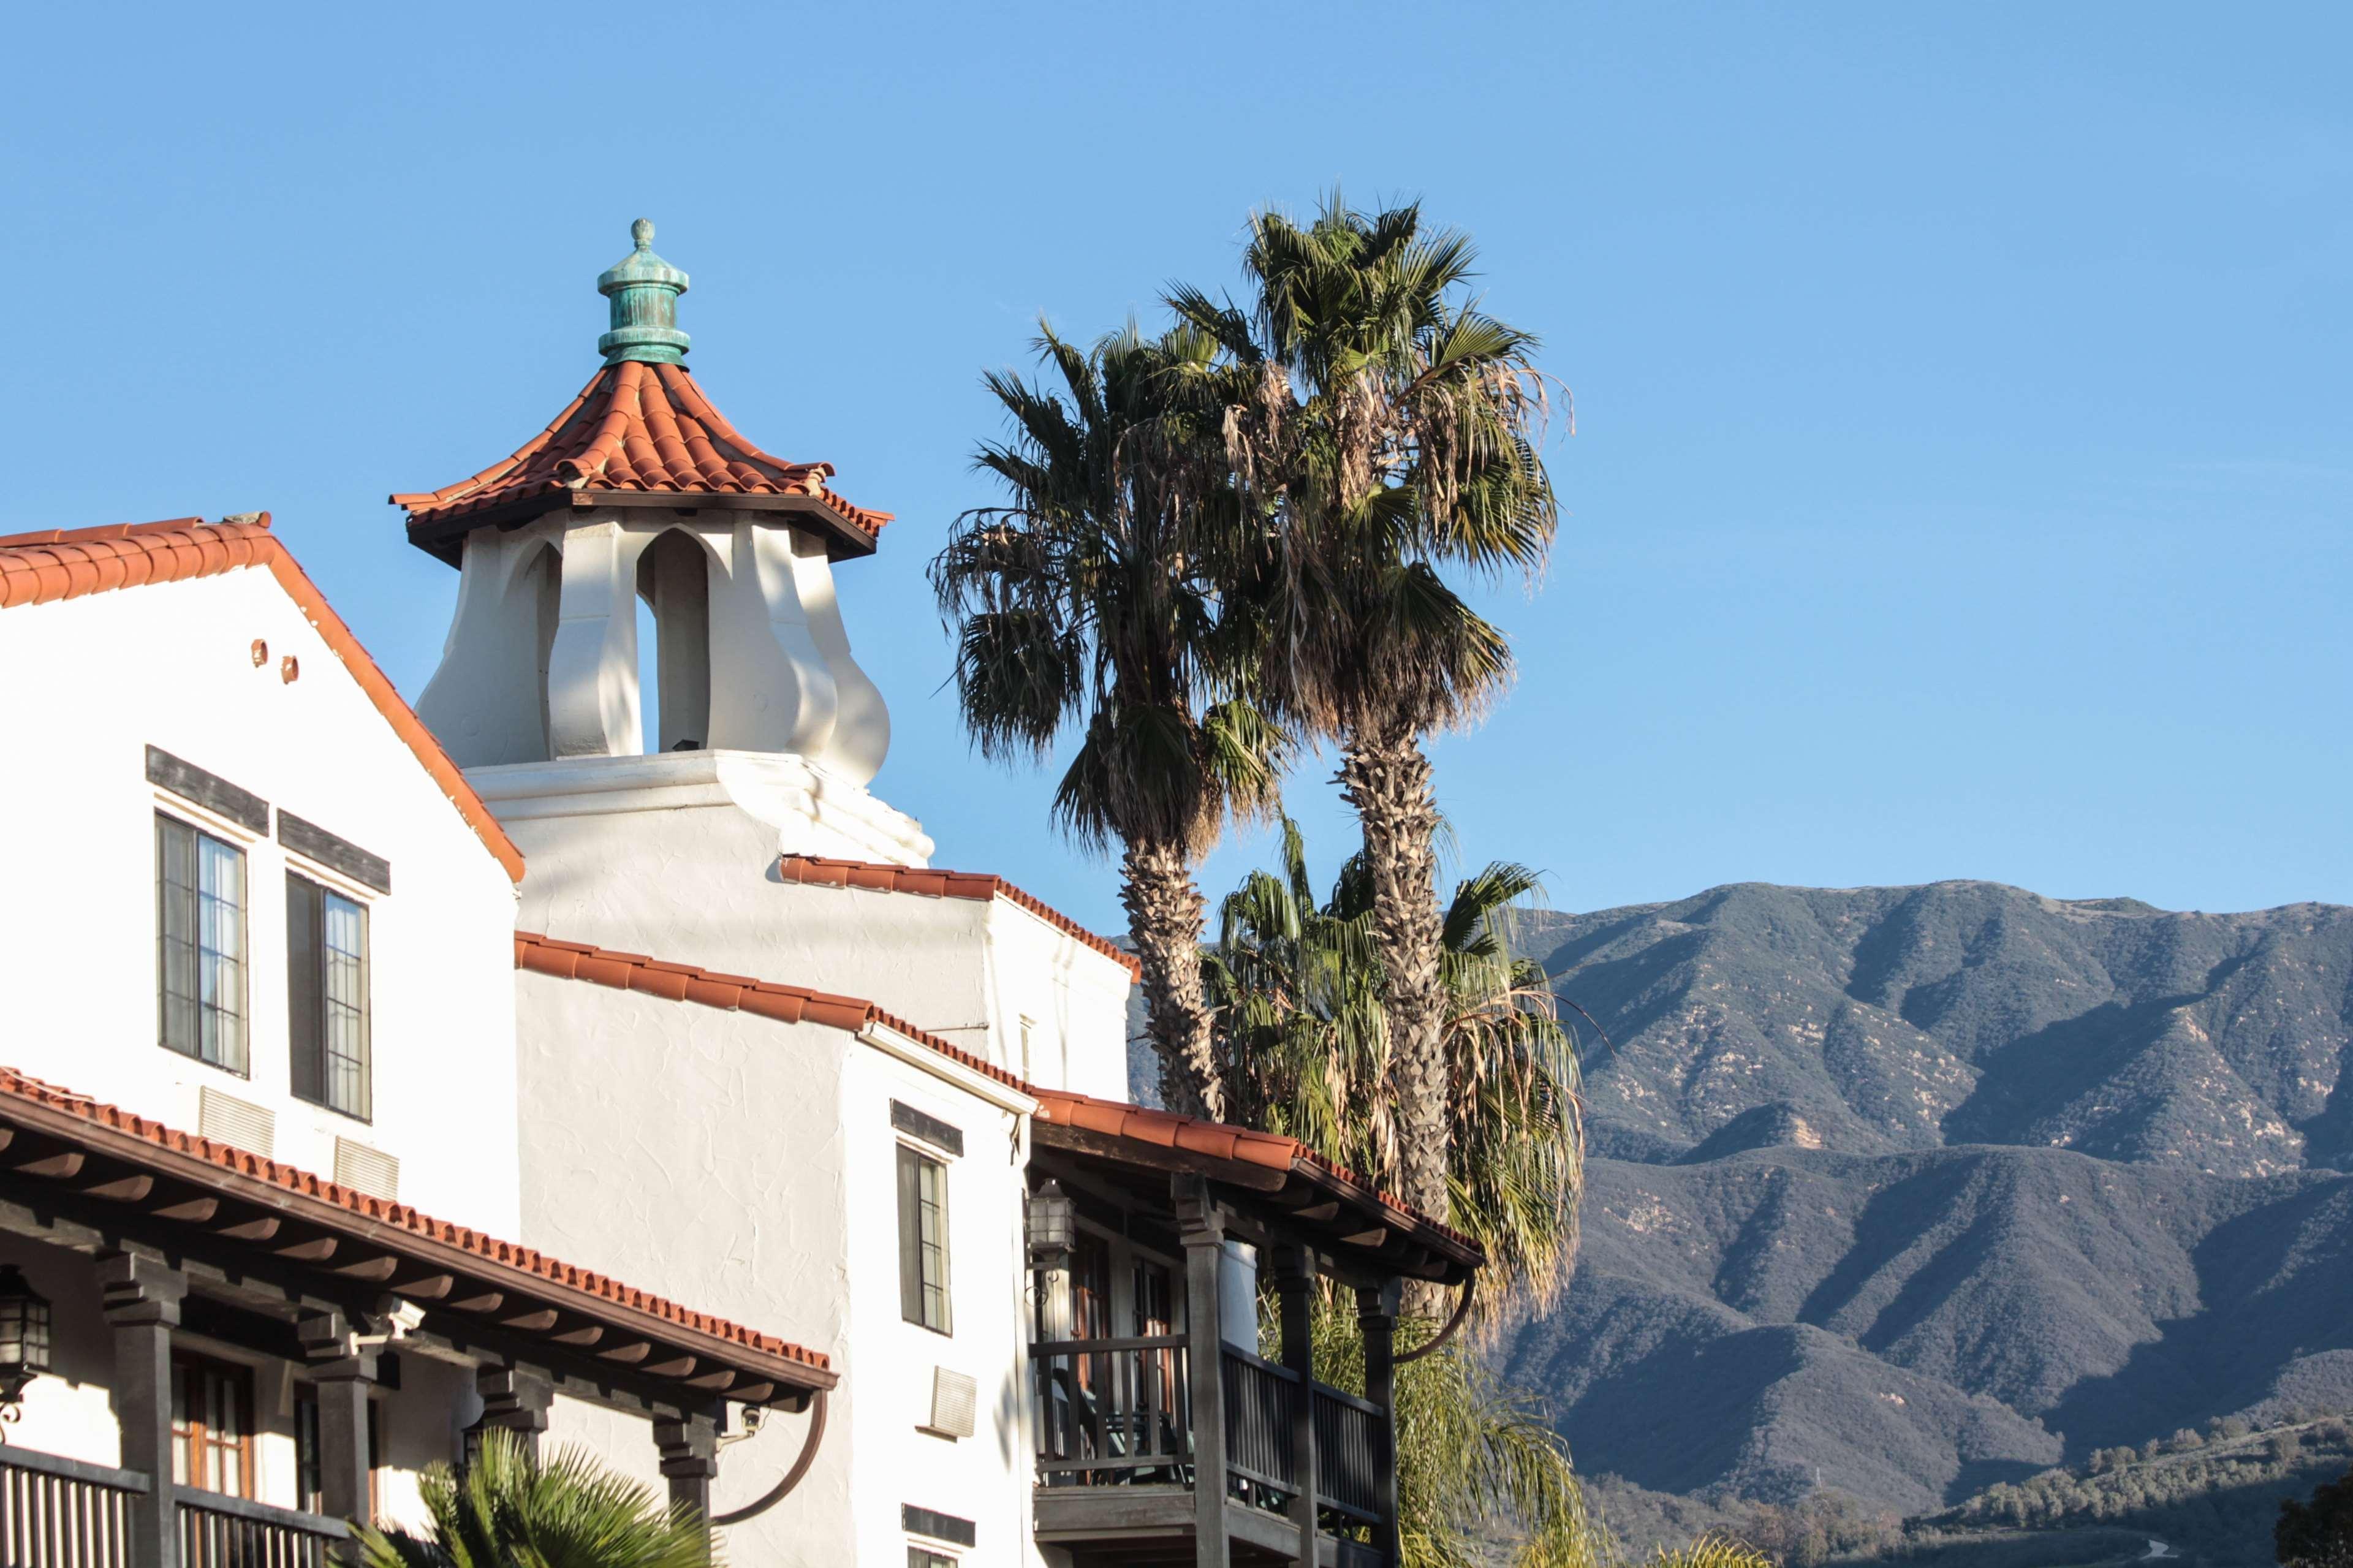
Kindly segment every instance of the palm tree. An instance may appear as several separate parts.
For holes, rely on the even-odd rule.
[[[480,1454],[461,1473],[438,1464],[423,1473],[418,1485],[431,1524],[424,1534],[361,1527],[356,1533],[362,1568],[699,1568],[716,1561],[712,1536],[702,1520],[687,1509],[663,1509],[648,1488],[612,1472],[583,1450],[563,1449],[543,1465],[511,1433],[485,1433]]]
[[[1437,815],[1425,737],[1474,717],[1506,684],[1513,664],[1504,634],[1473,611],[1440,574],[1447,566],[1488,573],[1540,570],[1556,525],[1556,497],[1536,447],[1549,410],[1531,335],[1486,315],[1463,295],[1475,254],[1462,234],[1426,228],[1414,205],[1366,216],[1335,196],[1304,226],[1271,211],[1254,216],[1244,263],[1251,297],[1241,307],[1180,287],[1168,297],[1180,320],[1216,339],[1243,395],[1229,403],[1224,426],[1228,476],[1272,523],[1253,572],[1235,587],[1251,604],[1264,694],[1289,723],[1338,744],[1342,790],[1362,819],[1398,1119],[1398,1187],[1407,1202],[1442,1215],[1449,1201],[1444,931],[1435,892]]]
[[[1058,820],[1083,844],[1123,844],[1123,900],[1142,972],[1149,1035],[1161,1061],[1163,1103],[1178,1111],[1219,1119],[1226,1110],[1200,983],[1199,947],[1206,905],[1193,871],[1230,812],[1256,814],[1274,799],[1284,746],[1280,731],[1241,694],[1220,664],[1219,563],[1236,531],[1232,487],[1176,480],[1203,467],[1198,455],[1219,450],[1216,344],[1187,328],[1148,339],[1133,323],[1083,351],[1043,327],[1036,347],[1061,382],[1057,391],[1001,373],[986,379],[1011,424],[1011,439],[982,447],[975,465],[1002,481],[1009,500],[965,512],[931,570],[935,594],[959,640],[954,676],[962,715],[984,756],[1043,760],[1068,727],[1081,742],[1055,797]]]
[[[1540,966],[1514,951],[1514,917],[1539,885],[1528,868],[1499,861],[1461,882],[1440,919],[1443,1017],[1452,1222],[1482,1244],[1491,1264],[1478,1321],[1492,1325],[1507,1301],[1542,1308],[1555,1300],[1575,1250],[1584,1152],[1576,1058]],[[1315,900],[1298,827],[1284,818],[1279,868],[1253,872],[1220,904],[1219,942],[1204,961],[1209,998],[1216,1010],[1219,1059],[1235,1120],[1299,1139],[1329,1158],[1386,1184],[1398,1162],[1399,1122],[1388,1086],[1390,1047],[1372,881],[1361,853],[1345,863],[1324,902]]]

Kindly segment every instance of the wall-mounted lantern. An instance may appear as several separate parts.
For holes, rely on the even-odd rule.
[[[1027,1221],[1029,1247],[1034,1267],[1048,1268],[1062,1267],[1077,1242],[1076,1205],[1055,1180],[1050,1180],[1029,1198]]]
[[[0,1266],[0,1421],[14,1421],[20,1415],[23,1393],[32,1380],[48,1371],[51,1344],[51,1305],[33,1289],[16,1265]]]

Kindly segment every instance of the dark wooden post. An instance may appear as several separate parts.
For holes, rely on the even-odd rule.
[[[656,1421],[652,1427],[660,1458],[659,1470],[668,1479],[672,1506],[690,1510],[703,1530],[704,1561],[709,1561],[711,1488],[718,1468],[718,1436],[715,1420],[708,1415],[693,1415]]]
[[[1291,1444],[1295,1489],[1290,1512],[1300,1531],[1300,1564],[1317,1563],[1318,1463],[1314,1426],[1315,1401],[1312,1341],[1311,1292],[1317,1271],[1314,1252],[1302,1246],[1288,1243],[1273,1251],[1272,1265],[1279,1302],[1282,1362],[1298,1377],[1297,1401],[1293,1409]]]
[[[1172,1177],[1172,1193],[1186,1255],[1187,1337],[1196,1516],[1196,1568],[1229,1568],[1226,1520],[1227,1465],[1219,1301],[1219,1281],[1224,1239],[1223,1215],[1201,1177],[1179,1173]]]
[[[1357,1290],[1358,1315],[1365,1355],[1365,1396],[1383,1412],[1378,1428],[1379,1450],[1374,1458],[1378,1480],[1380,1521],[1375,1530],[1375,1545],[1386,1563],[1396,1563],[1398,1547],[1396,1437],[1394,1334],[1399,1306],[1399,1285],[1393,1279],[1377,1289]]]
[[[368,1433],[369,1397],[378,1374],[378,1352],[374,1347],[360,1348],[347,1321],[339,1311],[303,1320],[297,1327],[318,1391],[321,1512],[328,1517],[364,1523],[373,1523],[370,1479],[373,1463]]]
[[[145,1257],[119,1253],[100,1257],[97,1270],[102,1291],[103,1312],[112,1330],[115,1366],[111,1395],[120,1429],[121,1468],[145,1472],[151,1483],[146,1493],[129,1498],[129,1568],[179,1568],[180,1552],[174,1477],[171,1334],[178,1323],[187,1284],[185,1275]]]
[[[476,1385],[486,1407],[474,1430],[502,1429],[515,1434],[527,1454],[535,1458],[539,1456],[540,1437],[547,1429],[554,1395],[553,1382],[543,1373],[519,1367],[483,1367],[477,1372]]]

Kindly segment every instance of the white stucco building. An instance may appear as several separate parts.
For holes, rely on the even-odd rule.
[[[833,493],[828,465],[776,459],[733,429],[685,368],[674,304],[687,285],[638,226],[633,253],[597,280],[612,307],[596,375],[538,437],[459,483],[401,495],[410,540],[462,573],[445,658],[411,713],[258,517],[0,538],[0,716],[9,735],[71,734],[40,766],[0,773],[18,821],[42,823],[0,908],[0,956],[19,997],[0,1058],[0,1256],[49,1307],[55,1342],[0,1464],[0,1522],[94,1509],[121,1539],[43,1563],[315,1562],[349,1516],[416,1521],[416,1475],[495,1428],[586,1447],[712,1519],[733,1563],[932,1567],[1389,1561],[1388,1336],[1399,1277],[1469,1281],[1477,1249],[1287,1141],[1125,1104],[1126,955],[993,874],[934,870],[921,825],[875,794],[891,724],[836,605],[830,573],[875,551],[888,519]],[[1356,1291],[1371,1348],[1363,1388],[1316,1385],[1304,1361],[1307,1292],[1318,1277]],[[1261,1360],[1251,1259],[1282,1329],[1278,1358]],[[658,691],[639,691],[638,605],[659,639]],[[0,1398],[6,1383],[11,1281],[0,1272]]]

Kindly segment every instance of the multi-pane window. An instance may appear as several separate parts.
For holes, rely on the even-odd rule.
[[[364,1120],[372,1112],[366,907],[292,871],[287,877],[290,1020],[292,1092],[298,1097]]]
[[[178,1484],[248,1499],[253,1493],[252,1394],[250,1373],[246,1368],[192,1355],[176,1355],[173,1363],[174,1480]]]
[[[159,1038],[166,1047],[238,1073],[246,1069],[247,1035],[245,937],[245,863],[241,849],[183,821],[158,813],[156,820]]]
[[[958,1568],[955,1560],[944,1554],[924,1547],[911,1545],[908,1549],[908,1568]]]
[[[950,1331],[946,1188],[946,1164],[909,1145],[900,1144],[896,1153],[902,1318],[945,1334]]]

